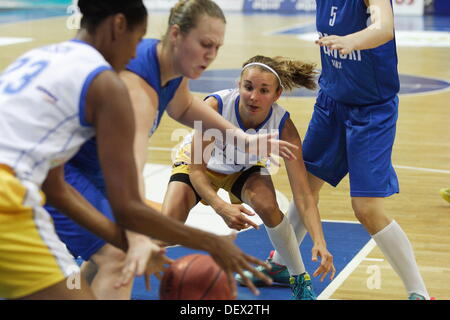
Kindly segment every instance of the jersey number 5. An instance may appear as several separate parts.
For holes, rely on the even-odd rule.
[[[331,8],[331,19],[329,20],[329,24],[330,26],[334,26],[336,18],[336,12],[338,8],[339,7],[333,6]]]

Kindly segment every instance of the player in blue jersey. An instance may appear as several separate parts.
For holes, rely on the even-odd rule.
[[[248,143],[255,139],[267,140],[267,136],[247,135],[213,111],[202,101],[191,94],[188,87],[188,79],[196,79],[214,60],[223,41],[226,21],[222,11],[212,0],[189,0],[178,2],[172,9],[169,18],[169,26],[163,40],[149,39],[143,40],[138,47],[136,57],[128,64],[127,70],[120,75],[129,89],[135,114],[136,134],[134,147],[136,154],[141,197],[144,198],[144,191],[142,173],[146,161],[148,136],[155,131],[166,109],[168,114],[177,121],[192,127],[195,120],[203,120],[203,129],[216,128],[223,130],[233,130],[238,137]],[[56,209],[48,208],[55,222],[57,232],[74,256],[81,256],[86,262],[83,269],[91,280],[91,284],[95,293],[101,298],[110,299],[130,299],[133,277],[137,266],[145,264],[146,256],[138,251],[148,251],[147,239],[129,232],[127,236],[137,244],[134,251],[129,253],[127,257],[120,251],[76,224]],[[109,218],[114,219],[106,195],[106,189],[96,150],[96,141],[92,140],[85,144],[75,157],[66,166],[66,179],[100,211]],[[273,141],[280,146],[280,154],[288,159],[294,156],[289,149],[292,145],[281,141]],[[219,256],[211,254],[222,267],[229,264]],[[232,278],[231,270],[228,266],[227,275]],[[251,267],[256,274],[263,275]],[[248,282],[255,293],[255,288]]]
[[[364,225],[388,260],[393,268],[401,277],[410,299],[426,299],[430,298],[418,268],[410,242],[400,226],[384,213],[384,198],[399,192],[397,177],[391,162],[391,155],[394,142],[398,112],[398,103],[399,79],[397,69],[397,58],[392,7],[390,1],[382,0],[349,1],[343,0],[321,0],[317,2],[316,24],[320,37],[316,44],[320,45],[322,69],[319,81],[320,89],[309,126],[303,144],[303,155],[308,173],[309,182],[317,202],[319,201],[319,192],[325,181],[335,187],[349,172],[351,201],[356,218]],[[301,244],[306,232],[305,228],[299,219],[295,205],[291,204],[289,216],[296,227],[297,240]],[[280,262],[280,256],[276,252],[271,262]]]

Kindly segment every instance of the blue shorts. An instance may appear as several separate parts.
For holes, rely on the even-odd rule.
[[[87,261],[94,254],[106,244],[106,242],[79,225],[58,210],[50,206],[44,206],[53,218],[56,231],[61,240],[65,243],[72,255],[76,258],[81,256],[83,260]],[[98,210],[108,218],[115,222],[113,213],[108,201],[102,184],[97,181],[90,175],[75,167],[70,165],[65,165],[65,179],[70,184]]]
[[[337,186],[342,179],[349,173],[350,185],[350,193],[352,197],[386,197],[399,192],[398,178],[392,165],[391,157],[396,131],[396,123],[398,116],[398,96],[389,101],[378,105],[361,106],[349,106],[335,101],[323,93],[319,92],[310,123],[303,142],[303,155],[306,167],[309,172],[333,186]]]

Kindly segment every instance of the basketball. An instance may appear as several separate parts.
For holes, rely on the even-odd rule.
[[[160,285],[160,300],[231,300],[233,299],[230,287],[229,287],[225,273],[209,255],[199,254],[190,254],[174,261],[169,268],[163,275]]]

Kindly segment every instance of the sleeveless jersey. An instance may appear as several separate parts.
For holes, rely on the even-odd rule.
[[[221,115],[237,127],[239,127],[247,133],[251,134],[264,133],[271,133],[274,131],[278,131],[280,137],[286,121],[289,117],[289,113],[278,104],[274,103],[266,119],[255,129],[246,129],[239,115],[239,105],[240,97],[238,89],[230,89],[216,92],[204,98],[214,97],[218,102],[219,107],[218,110]],[[211,157],[207,164],[207,168],[212,171],[224,174],[230,174],[246,170],[255,165],[267,165],[267,159],[257,157],[253,155],[249,155],[238,146],[223,142],[222,135],[217,135]],[[183,141],[180,147],[176,161],[186,162],[190,162],[190,146],[193,136],[191,132]]]
[[[61,43],[50,45],[27,52],[10,65],[0,76],[0,162],[13,168],[19,179],[30,181],[40,186],[47,176],[49,169],[65,162],[73,156],[84,142],[94,136],[95,132],[94,128],[85,122],[85,106],[88,89],[93,79],[102,71],[113,69],[104,58],[95,48],[88,44],[78,40],[72,40]]]
[[[157,93],[159,100],[158,110],[152,128],[149,133],[149,137],[155,132],[168,105],[175,94],[183,78],[179,77],[170,81],[163,87],[160,81],[160,68],[156,50],[157,45],[160,41],[156,39],[145,39],[138,45],[136,57],[130,61],[126,68],[130,71],[138,75],[148,83]],[[101,188],[103,185],[103,178],[98,157],[96,140],[94,138],[85,143],[77,154],[70,162],[66,169],[70,174],[70,165],[76,166],[77,168],[81,169],[86,173],[95,177],[95,181]]]
[[[166,109],[168,104],[172,99],[182,81],[183,77],[179,77],[171,80],[163,87],[161,85],[161,76],[158,58],[157,55],[157,44],[161,41],[156,39],[143,39],[137,49],[137,53],[136,57],[130,61],[127,67],[128,70],[138,75],[146,81],[156,92],[158,96],[159,102],[157,113],[151,130],[149,136],[153,134],[157,128]]]
[[[393,98],[399,91],[399,80],[397,68],[397,56],[395,38],[385,44],[373,49],[363,50],[357,50],[347,55],[342,55],[336,50],[332,50],[326,47],[320,47],[321,55],[322,72],[319,79],[319,84],[322,91],[336,101],[351,105],[371,105],[385,102]],[[370,14],[364,0],[321,0],[317,2],[316,25],[320,36],[334,35],[343,36],[363,30],[370,24]]]

